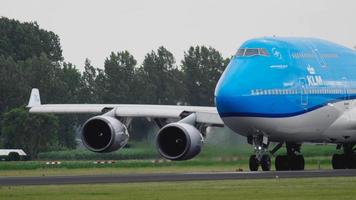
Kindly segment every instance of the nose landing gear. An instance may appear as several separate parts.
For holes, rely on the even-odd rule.
[[[284,142],[279,143],[269,152],[268,150],[269,142],[267,137],[263,135],[256,135],[248,137],[248,143],[254,145],[255,154],[250,156],[249,163],[249,167],[251,171],[257,171],[260,165],[263,171],[270,171],[271,167],[271,161],[270,154],[272,155],[278,151],[282,147]],[[276,156],[275,161],[275,167],[277,171],[294,170],[304,170],[305,164],[304,158],[300,151],[301,149],[301,144],[288,142],[284,144],[286,144],[287,154],[285,155],[280,155]],[[356,162],[356,153],[354,155],[355,160]]]
[[[255,154],[250,156],[249,163],[250,172],[251,171],[257,171],[260,165],[263,171],[270,171],[271,167],[271,159],[268,151],[267,151],[269,143],[268,138],[262,135],[257,135],[259,136],[254,136],[250,137],[249,142],[249,143],[253,144],[255,152]]]

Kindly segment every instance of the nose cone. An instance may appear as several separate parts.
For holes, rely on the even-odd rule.
[[[221,117],[226,117],[235,115],[237,112],[243,109],[244,102],[244,98],[240,96],[237,92],[234,91],[237,91],[230,88],[232,87],[222,87],[217,94],[215,98],[216,106],[219,113]]]
[[[233,60],[228,66],[224,73],[221,77],[219,81],[215,90],[215,101],[218,111],[221,116],[230,115],[238,111],[243,105],[246,98],[245,97],[249,96],[249,82],[248,77],[242,76],[245,70],[243,65]]]

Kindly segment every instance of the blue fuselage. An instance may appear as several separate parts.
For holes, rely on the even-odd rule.
[[[335,102],[352,99],[356,98],[356,52],[350,49],[337,44],[322,40],[310,38],[287,38],[269,37],[265,38],[253,39],[246,42],[240,47],[238,54],[233,57],[219,81],[215,91],[215,100],[218,111],[222,119],[234,117],[267,118],[285,118],[299,116],[318,109]]]

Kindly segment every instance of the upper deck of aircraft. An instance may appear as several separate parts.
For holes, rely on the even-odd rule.
[[[242,44],[225,71],[216,88],[215,96],[218,110],[222,116],[253,116],[276,117],[285,117],[298,115],[321,107],[329,103],[341,100],[354,98],[356,94],[356,52],[346,47],[324,40],[312,38],[294,38],[272,37],[265,37],[249,40]]]

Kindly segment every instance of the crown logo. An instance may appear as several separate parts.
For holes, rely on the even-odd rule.
[[[315,69],[309,65],[308,64],[307,71],[310,73],[308,74],[314,75],[315,73]]]

